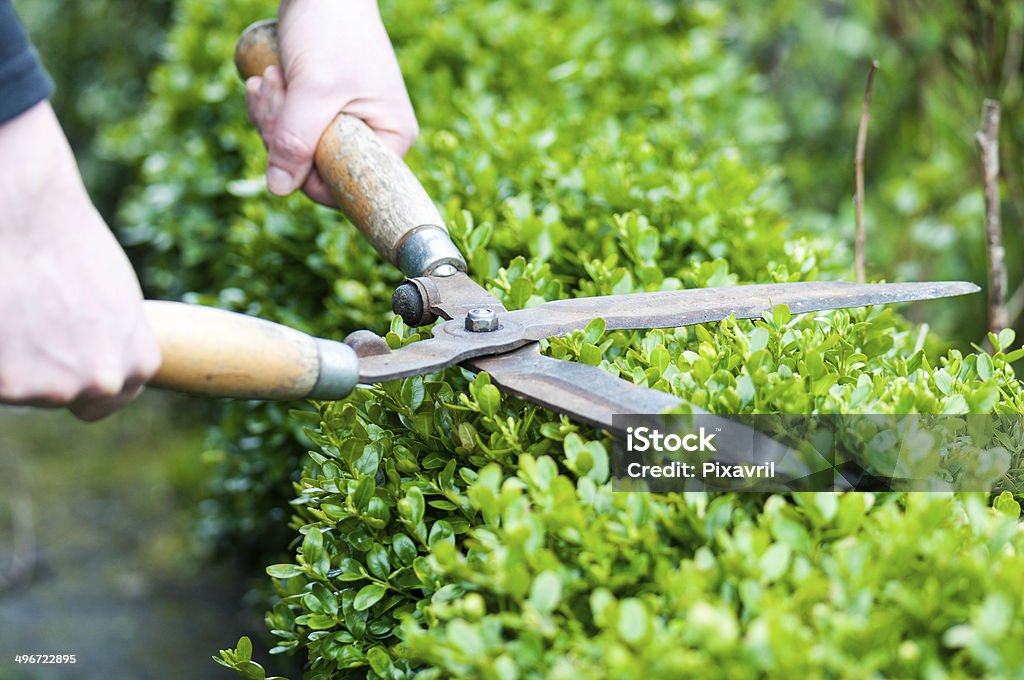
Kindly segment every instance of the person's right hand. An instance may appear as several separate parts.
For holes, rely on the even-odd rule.
[[[0,126],[0,403],[67,408],[84,421],[100,419],[132,400],[147,380],[159,369],[161,359],[158,345],[144,318],[140,287],[128,259],[88,197],[70,149],[49,103],[43,102]]]
[[[314,153],[320,136],[340,111],[362,119],[392,151],[403,157],[415,140],[420,130],[389,38],[383,24],[375,0],[282,0],[278,18],[278,38],[281,67],[269,67],[262,76],[251,76],[246,82],[247,107],[251,121],[257,126],[268,149],[267,184],[272,193],[285,196],[301,188],[314,200],[329,206],[334,204],[324,182],[313,169]]]

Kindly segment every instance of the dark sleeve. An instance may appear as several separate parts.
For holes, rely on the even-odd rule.
[[[0,124],[13,118],[49,96],[54,88],[52,82],[40,63],[36,52],[29,41],[20,23],[10,0],[0,0]]]

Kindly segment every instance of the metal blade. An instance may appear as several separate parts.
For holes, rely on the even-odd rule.
[[[383,354],[359,357],[359,383],[372,384],[438,371],[471,358],[499,354],[515,349],[531,342],[523,337],[523,329],[516,324],[510,324],[492,333],[473,333],[462,329],[462,321],[451,321],[434,327],[435,337],[410,344],[402,348]]]
[[[785,304],[793,314],[817,311],[957,296],[978,292],[978,286],[967,282],[930,282],[867,284],[844,282],[798,282],[644,293],[558,300],[535,307],[502,314],[501,318],[515,321],[526,327],[528,339],[535,340],[563,334],[583,328],[595,318],[605,319],[608,330],[676,327],[724,320],[731,315],[742,319],[759,318],[775,306]]]
[[[494,383],[504,391],[552,410],[568,415],[576,420],[614,432],[613,415],[632,414],[638,415],[657,414],[680,406],[685,402],[672,395],[628,382],[594,366],[559,360],[540,354],[538,343],[532,343],[517,350],[497,356],[472,359],[462,364],[474,370],[487,372]]]
[[[462,364],[467,368],[488,373],[493,383],[505,392],[565,415],[576,421],[602,428],[615,436],[624,437],[626,432],[613,416],[649,416],[652,425],[658,428],[663,421],[656,415],[683,405],[684,401],[670,394],[631,383],[593,366],[564,361],[541,355],[538,344],[534,343],[500,356],[472,359]],[[757,430],[691,406],[692,413],[702,415],[702,424],[727,429],[735,435],[745,435],[751,444],[751,455],[755,450],[758,456],[731,461],[750,464],[775,460],[788,479],[796,479],[812,474],[795,450]],[[728,456],[722,456],[722,462],[730,462]],[[637,424],[635,417],[630,423]]]

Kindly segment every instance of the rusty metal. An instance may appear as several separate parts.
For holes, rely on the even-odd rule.
[[[355,331],[347,335],[344,340],[344,343],[353,349],[358,357],[362,358],[390,353],[391,349],[387,343],[382,337],[371,331],[363,329]]]
[[[501,355],[471,359],[462,364],[475,371],[486,371],[493,383],[508,393],[544,407],[567,414],[577,420],[609,430],[613,430],[612,415],[638,415],[657,414],[676,409],[685,404],[682,400],[670,394],[628,382],[594,366],[564,361],[540,354],[539,343],[532,343],[523,347]]]
[[[360,361],[360,382],[374,383],[433,372],[467,360],[511,351],[532,342],[584,328],[596,318],[604,319],[608,330],[675,327],[723,320],[733,315],[737,318],[759,318],[775,306],[785,303],[794,314],[840,308],[867,306],[962,295],[980,290],[974,284],[962,282],[859,284],[843,282],[813,282],[755,285],[631,294],[554,301],[533,308],[508,312],[496,301],[481,305],[481,298],[489,293],[460,273],[445,279],[422,277],[410,280],[423,288],[428,309],[452,319],[433,327],[433,338],[414,343],[385,355],[367,357]],[[487,333],[476,333],[466,330],[464,319],[469,310],[477,306],[487,306],[498,312],[499,330]],[[449,286],[438,282],[454,280]]]
[[[632,383],[594,366],[564,361],[540,354],[538,343],[532,343],[511,352],[468,360],[461,365],[473,370],[487,372],[492,382],[507,393],[543,407],[568,415],[575,420],[623,435],[621,425],[615,421],[614,416],[634,416],[629,423],[643,422],[663,431],[665,420],[656,415],[668,412],[679,412],[686,402],[670,394]],[[701,424],[749,437],[751,452],[758,451],[758,459],[733,460],[727,452],[720,454],[720,462],[757,463],[773,460],[778,462],[787,479],[797,479],[813,473],[802,459],[799,453],[768,435],[746,425],[692,406],[688,408],[690,413],[701,416]],[[780,482],[779,490],[786,486]]]
[[[530,343],[524,328],[515,321],[503,320],[497,330],[486,333],[478,333],[466,330],[463,319],[456,319],[434,326],[433,338],[413,343],[384,355],[367,357],[360,360],[360,382],[370,384],[438,371],[471,358],[504,353]]]
[[[626,329],[666,328],[720,321],[732,316],[741,319],[759,318],[774,307],[785,303],[793,314],[844,308],[868,306],[955,296],[977,292],[980,288],[967,282],[948,282],[861,284],[845,282],[798,282],[792,283],[747,285],[724,288],[695,289],[572,299],[553,301],[534,308],[511,312],[501,316],[502,320],[515,320],[527,328],[529,339],[537,340],[581,329],[596,318],[603,318],[608,330]]]
[[[407,279],[396,290],[393,300],[393,311],[404,319],[406,323],[413,326],[419,326],[431,324],[439,317],[448,320],[465,317],[473,308],[488,308],[498,313],[506,311],[504,306],[490,293],[461,271],[446,277],[426,276]]]

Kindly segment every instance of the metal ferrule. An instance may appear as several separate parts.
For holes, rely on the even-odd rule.
[[[398,267],[405,275],[411,278],[430,275],[449,275],[456,271],[466,271],[465,260],[445,230],[437,225],[421,225],[409,232],[398,247]]]
[[[353,349],[344,343],[320,338],[314,338],[319,356],[319,373],[317,381],[307,398],[322,400],[335,400],[345,397],[353,391],[358,382],[359,374],[359,364],[357,356]]]

